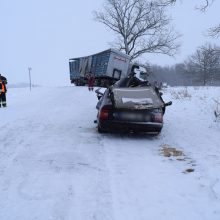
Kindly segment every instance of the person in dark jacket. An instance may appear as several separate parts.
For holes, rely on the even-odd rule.
[[[0,76],[0,109],[2,106],[5,107],[7,106],[6,101],[6,95],[7,89],[5,84],[5,80],[3,80]]]

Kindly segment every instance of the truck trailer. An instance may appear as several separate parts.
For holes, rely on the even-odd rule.
[[[70,79],[71,83],[73,83],[78,86],[87,84],[87,78],[88,74],[93,74],[95,78],[95,86],[101,86],[106,87],[113,84],[121,78],[126,77],[129,72],[131,57],[128,55],[114,49],[109,49],[89,56],[74,58],[69,59]]]

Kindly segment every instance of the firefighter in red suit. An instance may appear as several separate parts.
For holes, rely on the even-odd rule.
[[[90,72],[88,75],[88,87],[89,91],[93,91],[94,83],[95,79],[94,75]]]

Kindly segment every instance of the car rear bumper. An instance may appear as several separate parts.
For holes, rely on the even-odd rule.
[[[99,121],[98,125],[100,129],[104,131],[119,132],[132,132],[130,131],[137,132],[156,133],[159,133],[161,130],[163,126],[163,123],[149,122],[133,122],[111,121],[107,120],[109,121]]]

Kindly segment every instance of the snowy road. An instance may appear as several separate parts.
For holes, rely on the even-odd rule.
[[[10,89],[8,93],[8,108],[0,109],[0,220],[7,220],[163,220],[196,220],[220,220],[220,140],[219,136],[220,122],[215,122],[213,113],[214,105],[213,98],[218,99],[220,88],[189,89],[189,94],[193,97],[181,97],[180,89],[170,89],[164,93],[167,100],[172,99],[173,105],[167,109],[163,131],[158,137],[151,137],[143,135],[98,134],[93,121],[96,115],[96,98],[94,93],[89,91],[84,87],[61,87],[57,88],[34,88],[31,93],[26,89]],[[166,148],[174,148],[183,153],[178,156],[164,155],[162,150]],[[187,168],[195,172],[186,172]]]

